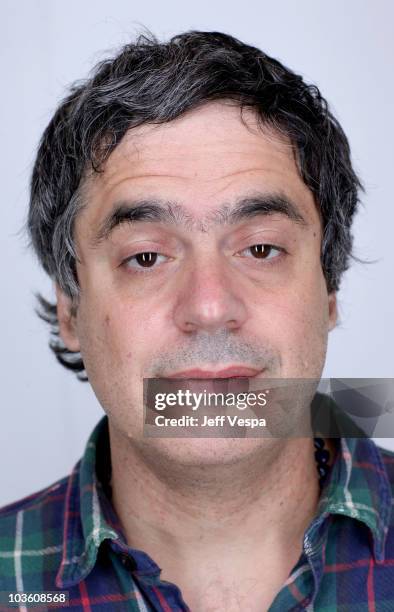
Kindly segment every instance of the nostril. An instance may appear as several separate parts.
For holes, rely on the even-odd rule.
[[[234,328],[239,327],[239,322],[238,322],[234,319],[227,321],[227,327]]]

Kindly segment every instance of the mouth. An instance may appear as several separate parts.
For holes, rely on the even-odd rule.
[[[199,368],[195,368],[184,370],[169,374],[164,378],[171,379],[216,379],[239,378],[252,378],[263,372],[265,368],[261,369],[258,369],[246,366],[234,365],[219,369],[211,369],[211,370]]]

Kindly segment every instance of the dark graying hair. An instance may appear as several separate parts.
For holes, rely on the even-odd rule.
[[[30,242],[45,270],[72,299],[73,311],[77,308],[79,292],[73,231],[76,216],[84,205],[82,190],[87,172],[101,172],[103,164],[128,130],[143,124],[168,122],[210,101],[231,100],[242,109],[255,109],[261,123],[277,130],[290,139],[301,177],[313,194],[321,215],[323,236],[321,255],[322,267],[329,292],[337,291],[342,273],[348,268],[352,245],[351,224],[362,186],[352,166],[348,141],[341,127],[329,110],[327,103],[316,86],[306,84],[301,77],[258,49],[220,32],[189,31],[175,36],[163,44],[149,33],[141,35],[133,42],[124,46],[115,58],[103,61],[95,67],[90,78],[71,87],[69,94],[61,103],[42,136],[32,174],[30,206],[27,221]],[[37,312],[51,327],[50,347],[62,365],[76,372],[80,379],[87,379],[81,355],[66,348],[59,335],[56,306],[37,294],[39,305]]]

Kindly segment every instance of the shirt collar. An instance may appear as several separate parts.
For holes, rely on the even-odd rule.
[[[391,516],[391,486],[379,450],[373,440],[366,438],[349,438],[343,437],[338,440],[338,452],[329,477],[320,498],[317,510],[317,518],[312,524],[308,534],[313,537],[313,532],[317,531],[322,521],[330,515],[338,515],[347,516],[362,522],[368,527],[372,535],[372,550],[376,562],[381,563],[385,560],[385,544]]]
[[[76,584],[88,575],[95,564],[99,547],[104,540],[109,539],[118,543],[122,546],[124,540],[119,531],[120,527],[114,527],[111,523],[111,515],[116,522],[115,514],[110,503],[104,493],[102,485],[98,479],[96,471],[97,457],[101,455],[98,450],[107,449],[107,462],[110,458],[108,452],[108,418],[106,414],[96,425],[87,442],[83,456],[74,468],[69,478],[64,507],[63,552],[61,563],[56,578],[56,585],[60,588],[66,588]]]
[[[127,547],[124,536],[112,506],[108,500],[96,472],[97,457],[106,453],[106,460],[109,460],[109,447],[108,418],[106,414],[96,425],[87,442],[84,454],[73,470],[69,478],[64,507],[63,553],[56,579],[57,588],[65,588],[77,584],[89,574],[95,564],[99,547],[104,540],[110,540],[121,549]],[[378,562],[384,562],[384,550],[391,512],[391,487],[379,451],[373,441],[367,438],[339,438],[338,451],[328,479],[322,491],[315,518],[306,532],[311,540],[316,536],[323,521],[331,514],[337,514],[361,521],[370,529],[373,539],[373,553]]]

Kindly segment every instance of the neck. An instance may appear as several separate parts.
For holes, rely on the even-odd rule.
[[[112,473],[113,505],[120,518],[129,546],[147,551],[162,567],[166,567],[166,557],[172,558],[195,559],[199,550],[206,559],[208,554],[221,560],[238,541],[241,550],[264,550],[276,546],[288,548],[290,542],[302,544],[302,536],[315,512],[319,495],[318,479],[312,439],[266,440],[256,442],[254,451],[234,462],[188,465],[171,459],[167,453],[153,452],[152,448],[137,447],[110,426]],[[192,440],[176,440],[187,445]]]

